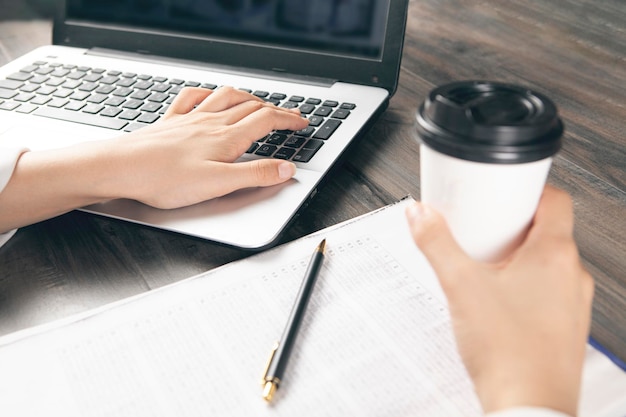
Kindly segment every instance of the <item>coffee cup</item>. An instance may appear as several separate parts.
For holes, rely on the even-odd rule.
[[[486,81],[463,81],[440,86],[431,91],[417,112],[417,130],[420,143],[420,174],[421,200],[443,214],[456,240],[469,256],[479,261],[496,262],[507,257],[523,240],[534,215],[551,166],[552,159],[561,146],[561,138],[564,129],[555,105],[548,97],[520,86]]]

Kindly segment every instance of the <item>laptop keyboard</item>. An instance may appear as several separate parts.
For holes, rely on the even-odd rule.
[[[218,85],[194,81],[57,63],[37,61],[0,81],[0,110],[24,113],[128,132],[136,130],[153,123],[160,118],[183,87],[189,86],[216,89]],[[275,131],[258,140],[247,150],[247,154],[304,162],[308,162],[332,135],[354,108],[356,104],[295,95],[289,96],[283,93],[240,88],[278,106],[289,108],[299,108],[303,116],[309,119],[309,127],[298,131]]]

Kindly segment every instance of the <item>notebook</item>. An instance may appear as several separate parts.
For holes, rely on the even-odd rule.
[[[275,187],[245,189],[217,199],[175,210],[159,210],[131,200],[115,200],[82,208],[86,211],[249,249],[259,249],[271,246],[323,183],[357,140],[385,109],[397,86],[408,4],[408,0],[205,0],[180,0],[173,2],[158,0],[61,0],[53,31],[53,45],[41,47],[0,68],[0,147],[24,146],[34,150],[62,147],[82,141],[118,136],[158,121],[179,90],[188,85],[212,89],[227,85],[248,91],[279,106],[299,108],[310,121],[310,128],[296,132],[270,132],[249,148],[239,161],[261,158],[280,158],[294,161],[298,169],[294,179]]]

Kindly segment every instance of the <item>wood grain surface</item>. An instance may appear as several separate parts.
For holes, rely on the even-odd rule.
[[[419,197],[419,152],[414,125],[414,112],[429,90],[440,84],[463,79],[483,79],[516,83],[544,93],[556,102],[566,126],[564,147],[555,160],[549,182],[568,191],[575,201],[575,234],[584,263],[596,280],[592,335],[622,359],[626,361],[626,6],[622,0],[603,1],[563,0],[551,3],[541,0],[501,1],[411,0],[399,88],[386,111],[284,235],[282,243],[383,206],[409,194]],[[21,229],[0,251],[0,335],[42,323],[179,280],[251,254],[202,240],[78,212],[71,213]],[[49,2],[11,2],[0,0],[0,65],[36,47],[50,42]]]

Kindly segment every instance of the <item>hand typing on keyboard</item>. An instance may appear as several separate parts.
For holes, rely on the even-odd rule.
[[[308,121],[300,115],[300,111],[278,107],[246,92],[227,87],[216,89],[186,88],[181,91],[161,119],[154,124],[117,138],[89,142],[62,149],[23,153],[18,160],[10,180],[0,194],[0,233],[58,215],[79,207],[116,198],[134,199],[155,207],[166,209],[187,206],[226,194],[242,188],[273,185],[288,181],[295,173],[295,165],[291,162],[279,159],[263,159],[234,163],[259,138],[274,130],[300,130],[307,127]]]

